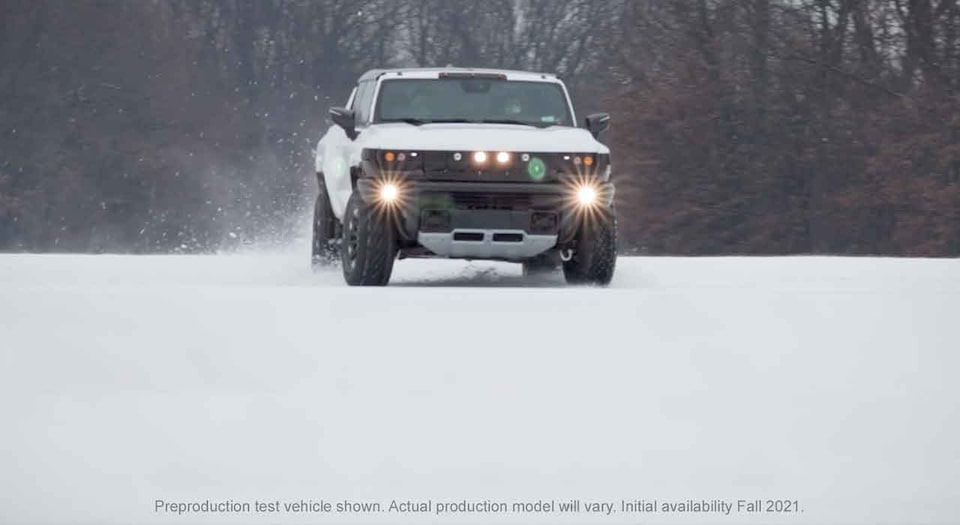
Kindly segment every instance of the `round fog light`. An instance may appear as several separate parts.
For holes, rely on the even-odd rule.
[[[475,163],[480,164],[484,164],[487,160],[487,153],[483,151],[478,151],[473,154],[473,159]]]
[[[506,152],[501,152],[497,153],[496,158],[497,163],[501,164],[505,164],[509,162],[510,158],[510,154]]]

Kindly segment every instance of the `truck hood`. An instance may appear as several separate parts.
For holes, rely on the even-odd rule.
[[[415,150],[427,151],[480,150],[519,152],[572,152],[606,154],[610,150],[599,142],[585,129],[556,126],[545,128],[536,128],[528,126],[504,124],[439,123],[416,126],[404,123],[374,124],[362,131],[358,139],[363,148]]]

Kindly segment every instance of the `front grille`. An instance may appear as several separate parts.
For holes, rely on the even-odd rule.
[[[480,210],[525,210],[530,208],[532,199],[531,194],[489,193],[455,192],[451,194],[455,209]]]
[[[424,169],[428,174],[436,172],[442,173],[448,169],[448,163],[453,161],[449,158],[453,155],[449,152],[435,151],[425,151],[422,155]],[[465,158],[463,160],[465,164]]]

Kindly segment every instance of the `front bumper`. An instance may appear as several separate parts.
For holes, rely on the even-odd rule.
[[[400,179],[392,181],[399,187],[399,199],[386,206],[394,219],[402,248],[425,247],[431,254],[443,257],[518,260],[529,258],[572,241],[586,212],[576,201],[576,187],[567,183],[526,183],[439,181]],[[357,180],[357,190],[366,202],[383,205],[379,194],[385,179],[364,177]],[[593,207],[610,209],[614,198],[613,183],[592,181],[590,185],[596,189],[598,200]]]

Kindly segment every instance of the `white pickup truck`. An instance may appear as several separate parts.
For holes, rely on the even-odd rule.
[[[318,144],[315,163],[319,188],[313,223],[312,261],[315,268],[339,261],[348,285],[387,285],[396,258],[431,257],[502,260],[523,263],[525,272],[553,271],[560,266],[568,283],[607,285],[612,280],[616,260],[616,221],[609,149],[597,139],[610,123],[608,113],[591,114],[578,128],[573,107],[563,82],[552,74],[487,69],[439,68],[375,70],[363,74],[344,107],[330,108],[333,124]]]

